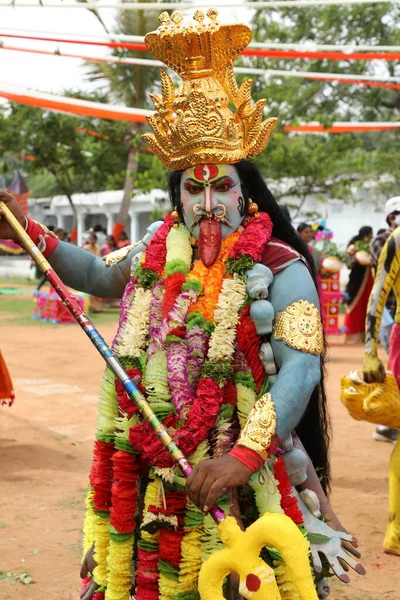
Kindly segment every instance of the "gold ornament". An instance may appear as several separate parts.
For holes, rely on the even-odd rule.
[[[196,10],[193,22],[182,25],[182,14],[176,11],[170,19],[167,13],[160,16],[161,26],[155,31],[147,34],[145,41],[148,49],[153,55],[179,74],[183,81],[175,92],[171,77],[161,69],[161,96],[150,94],[155,106],[155,113],[147,119],[154,133],[142,136],[166,167],[174,169],[184,169],[203,163],[231,164],[256,155],[263,150],[277,119],[271,118],[262,123],[264,99],[252,104],[251,93],[252,80],[245,81],[238,89],[233,70],[233,62],[248,45],[251,39],[251,30],[244,24],[221,25],[217,20],[218,10],[211,8],[206,12],[210,22],[205,22],[204,11]],[[228,107],[231,103],[236,107],[235,113]]]
[[[258,206],[254,201],[250,199],[248,210],[249,215],[251,215],[255,216],[258,211]]]
[[[258,453],[266,461],[270,444],[276,428],[276,414],[274,408],[274,404],[271,399],[271,394],[267,393],[257,400],[249,414],[247,421],[239,437],[237,444],[251,449]]]
[[[276,340],[281,340],[286,344],[294,349],[316,355],[321,354],[324,350],[323,329],[319,310],[312,304],[307,301],[299,300],[277,314],[274,332],[274,336]]]
[[[173,212],[172,210],[171,216],[175,224],[176,223],[180,223],[181,220],[179,214],[175,209]]]
[[[126,258],[130,251],[134,249],[140,242],[140,241],[124,247],[116,250],[103,257],[103,261],[109,266],[113,265],[121,261]]]
[[[386,372],[385,382],[381,383],[366,383],[355,371],[346,376],[341,378],[341,400],[348,410],[351,416],[357,420],[362,420],[398,429],[400,428],[400,394],[396,379],[391,372]]]

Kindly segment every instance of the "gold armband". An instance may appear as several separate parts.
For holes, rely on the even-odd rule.
[[[125,259],[129,252],[137,246],[141,242],[136,242],[136,243],[129,245],[114,251],[107,255],[103,257],[104,262],[109,266],[113,265]]]
[[[266,461],[269,447],[276,428],[276,414],[274,408],[274,404],[271,399],[271,394],[267,393],[257,400],[249,414],[247,421],[239,437],[237,444],[240,446],[246,447],[256,452]]]
[[[288,306],[284,311],[277,313],[274,335],[276,340],[281,340],[286,344],[294,349],[316,355],[320,354],[324,351],[323,328],[320,313],[316,306],[304,300],[300,300]]]

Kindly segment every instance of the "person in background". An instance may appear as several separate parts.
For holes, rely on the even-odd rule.
[[[126,232],[125,231],[121,231],[119,235],[119,241],[117,242],[117,246],[118,248],[122,248],[131,244],[131,243]]]
[[[105,256],[109,254],[117,249],[116,243],[114,237],[111,235],[107,235],[105,244],[103,244],[100,248],[101,256]]]
[[[318,289],[320,295],[320,285],[319,278],[320,268],[321,258],[322,260],[321,252],[310,243],[314,240],[315,232],[311,225],[305,222],[303,222],[298,225],[297,230],[299,236],[306,244],[311,255],[313,259],[315,268],[318,276]]]
[[[100,248],[98,242],[98,238],[96,234],[94,233],[90,233],[88,240],[88,241],[83,247],[83,249],[97,256],[100,256]]]
[[[348,307],[346,312],[344,324],[346,331],[346,337],[345,342],[351,344],[363,343],[365,336],[365,323],[368,301],[372,289],[373,281],[371,269],[369,251],[369,246],[373,233],[371,226],[362,226],[357,235],[350,240],[346,251],[349,256],[348,266],[350,270],[350,275],[348,283],[345,290]]]
[[[304,241],[307,246],[311,246],[310,245],[314,237],[314,233],[312,229],[311,225],[305,222],[303,222],[298,225],[297,230],[299,237]]]
[[[101,254],[97,236],[95,233],[90,233],[87,243],[83,247],[83,249],[92,254],[96,256],[100,256]],[[103,308],[103,303],[102,298],[96,296],[90,295],[90,312],[97,313],[102,312]]]
[[[104,229],[101,224],[95,224],[92,230],[96,235],[98,244],[100,247],[106,243],[106,233]]]
[[[379,230],[376,237],[371,244],[371,266],[375,272],[382,249],[393,230],[400,225],[400,195],[389,199],[386,203],[384,211],[388,228]],[[388,296],[382,318],[382,322],[379,334],[379,341],[389,354],[389,339],[396,311],[396,300],[392,289]],[[374,440],[395,443],[398,437],[398,430],[381,425],[378,425],[375,430],[372,436]]]

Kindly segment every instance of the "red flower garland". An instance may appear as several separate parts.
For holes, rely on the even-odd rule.
[[[128,415],[128,418],[133,417],[131,416],[139,411],[136,406],[128,395],[124,387],[120,381],[117,378],[115,381],[115,388],[117,393],[118,399],[118,403],[120,410]],[[146,393],[145,387],[141,384],[142,376],[142,372],[138,369],[133,368],[127,370],[127,374],[129,375],[130,379],[135,381],[136,385],[142,394]]]
[[[92,598],[92,600],[105,600],[105,592],[101,591],[99,592],[95,592]]]
[[[166,318],[169,312],[173,307],[175,303],[177,297],[181,290],[181,286],[185,283],[186,279],[185,275],[179,272],[173,274],[166,277],[164,281],[165,287],[165,293],[162,306],[162,318]]]
[[[278,483],[278,489],[281,495],[281,506],[287,516],[288,516],[293,520],[295,524],[299,525],[303,524],[303,519],[302,514],[297,504],[297,500],[292,494],[293,492],[289,477],[287,473],[284,461],[283,456],[279,456],[273,464],[275,478]]]
[[[136,600],[159,600],[158,579],[159,579],[158,562],[158,551],[148,551],[138,548],[138,568],[136,577],[135,596]]]
[[[159,558],[165,560],[174,567],[179,568],[180,562],[182,557],[181,550],[181,544],[184,534],[184,518],[187,498],[185,492],[181,491],[175,492],[167,492],[165,495],[165,508],[156,510],[167,516],[176,516],[178,520],[178,529],[174,530],[162,528],[159,535]]]
[[[223,398],[223,389],[210,378],[203,378],[199,382],[193,404],[188,413],[186,421],[175,433],[173,437],[181,450],[186,456],[192,454],[197,447],[206,437],[209,431],[215,424]],[[142,459],[148,461],[152,466],[163,467],[168,467],[173,464],[173,460],[156,436],[148,423],[133,426],[130,430],[129,441],[141,455]]]
[[[110,523],[119,533],[126,534],[133,532],[136,525],[134,518],[136,507],[138,492],[138,477],[139,463],[137,455],[125,451],[119,450],[113,455],[113,473],[114,481],[112,485],[112,505],[110,511]]]
[[[260,339],[258,335],[254,324],[250,316],[250,306],[248,303],[241,312],[239,317],[239,321],[236,332],[237,336],[237,341],[240,349],[244,355],[248,363],[258,391],[265,378],[265,369],[259,355]]]
[[[94,492],[93,499],[94,510],[103,511],[108,511],[111,506],[111,488],[113,476],[112,457],[115,451],[113,443],[103,442],[99,440],[95,440],[92,466],[89,478],[91,486]]]
[[[145,255],[145,259],[142,265],[143,268],[152,270],[160,276],[163,272],[167,253],[166,244],[166,240],[169,232],[174,223],[170,213],[165,218],[163,225],[161,225],[154,235],[148,247]]]
[[[255,262],[260,262],[264,252],[266,244],[269,242],[272,235],[273,224],[270,217],[267,213],[261,212],[258,217],[251,218],[238,240],[232,249],[229,256],[231,258],[238,259],[246,255],[250,256]]]

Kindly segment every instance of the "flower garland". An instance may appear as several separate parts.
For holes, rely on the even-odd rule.
[[[153,409],[192,464],[209,457],[223,455],[233,446],[237,432],[237,419],[244,424],[265,379],[265,372],[258,354],[259,339],[249,314],[249,300],[244,279],[245,272],[261,260],[272,233],[272,224],[268,215],[260,213],[258,217],[250,218],[243,228],[224,239],[218,258],[209,269],[199,260],[194,264],[189,232],[183,225],[175,226],[170,215],[157,231],[124,294],[118,331],[113,345],[123,365],[145,395]],[[98,563],[93,577],[100,586],[98,600],[128,600],[131,586],[139,465],[147,462],[152,468],[146,491],[142,523],[162,527],[155,534],[142,529],[137,535],[137,569],[135,591],[137,600],[168,600],[173,597],[191,600],[197,597],[197,577],[202,561],[220,546],[216,525],[188,501],[183,491],[184,480],[177,473],[169,456],[149,426],[142,419],[119,383],[114,384],[112,376],[106,369],[101,398],[87,519],[85,549],[94,538]],[[282,498],[282,508],[298,520],[294,505],[283,500],[289,494],[279,455],[274,464],[278,490]],[[229,511],[229,498],[225,507]]]

